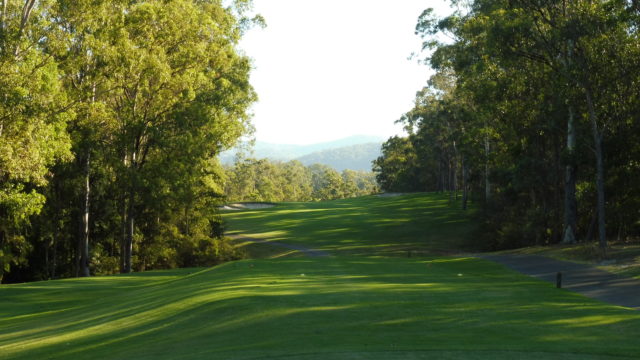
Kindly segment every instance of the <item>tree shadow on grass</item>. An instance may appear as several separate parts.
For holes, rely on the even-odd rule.
[[[458,251],[467,247],[475,226],[473,219],[473,209],[465,212],[454,206],[449,206],[449,198],[443,194],[414,194],[391,198],[367,197],[316,203],[296,204],[294,208],[282,207],[278,210],[274,210],[250,213],[237,213],[226,215],[229,229],[235,233],[256,236],[285,243],[297,244],[312,248],[328,251],[335,255],[349,255],[404,256],[407,252],[440,254]]]
[[[428,259],[329,258],[268,261],[241,261],[137,289],[114,288],[108,295],[109,281],[100,281],[101,285],[85,291],[103,294],[103,298],[75,304],[74,310],[41,315],[29,321],[19,320],[9,321],[10,330],[1,330],[0,351],[8,358],[87,358],[114,359],[125,358],[148,359],[248,358],[329,352],[366,353],[406,351],[460,350],[469,352],[506,350],[526,352],[575,353],[631,356],[639,354],[635,340],[640,334],[640,315],[556,289],[548,284],[507,271],[499,266],[477,259]],[[68,283],[67,291],[74,293],[78,284]],[[31,301],[27,293],[13,299]]]

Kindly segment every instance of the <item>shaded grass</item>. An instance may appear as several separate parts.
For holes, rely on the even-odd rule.
[[[638,357],[640,353],[636,340],[640,334],[640,313],[604,304],[515,273],[487,261],[469,258],[439,258],[427,259],[334,257],[267,260],[248,260],[230,263],[211,269],[184,269],[177,271],[0,286],[0,358],[15,359],[73,358],[78,359],[231,359],[277,358],[316,359],[336,358],[351,359],[424,359],[428,358],[523,359],[593,359],[617,356]]]
[[[334,257],[307,258],[298,253],[264,244],[237,243],[249,252],[267,259],[238,261],[207,269],[186,269],[84,279],[76,279],[0,286],[0,359],[365,359],[615,359],[640,357],[640,313],[587,298],[505,269],[497,264],[474,258],[435,257],[427,254],[447,254],[467,245],[475,225],[470,215],[448,204],[448,197],[433,194],[415,194],[394,198],[369,197],[320,203],[282,204],[270,209],[240,211],[224,214],[230,232],[329,251]],[[410,249],[414,257],[406,257]]]
[[[581,243],[569,245],[561,245],[539,246],[495,252],[499,254],[527,254],[540,255],[561,260],[585,263],[595,265],[603,270],[618,274],[622,276],[640,278],[640,243],[634,242],[610,242],[606,254],[603,254],[597,243]]]
[[[223,214],[228,234],[240,234],[252,237],[306,246],[315,249],[324,250],[336,255],[349,255],[406,256],[409,250],[414,254],[448,254],[458,252],[462,249],[473,249],[473,245],[469,241],[475,226],[472,209],[466,212],[461,211],[458,204],[450,204],[448,195],[431,193],[405,195],[397,197],[382,197],[372,196],[332,201],[309,203],[284,203],[268,209],[227,212]],[[253,257],[262,257],[259,251],[255,253],[249,252]]]

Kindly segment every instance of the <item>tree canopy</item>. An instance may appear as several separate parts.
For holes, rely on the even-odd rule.
[[[603,251],[609,238],[622,239],[639,235],[637,185],[629,181],[637,171],[638,105],[637,87],[640,79],[638,28],[640,13],[634,1],[536,1],[476,0],[463,4],[458,1],[459,11],[440,19],[428,8],[417,21],[416,32],[423,37],[428,62],[436,73],[417,95],[414,107],[399,120],[408,129],[408,138],[389,138],[375,168],[383,189],[462,192],[464,207],[468,191],[485,206],[483,232],[486,248],[499,248],[593,239],[596,234]]]
[[[249,107],[257,98],[249,82],[250,60],[236,46],[252,20],[244,16],[251,1],[234,1],[225,6],[219,1],[170,0],[112,1],[4,1],[0,2],[0,204],[0,274],[7,273],[12,281],[174,266],[214,263],[236,255],[221,237],[217,209],[223,196],[222,169],[216,158],[221,151],[234,145],[240,136],[251,130]]]

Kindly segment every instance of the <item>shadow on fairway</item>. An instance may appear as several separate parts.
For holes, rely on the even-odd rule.
[[[584,298],[535,280],[502,270],[500,266],[478,259],[426,259],[325,258],[235,262],[211,269],[143,277],[131,276],[20,285],[0,288],[2,310],[13,315],[0,321],[0,352],[8,358],[59,358],[92,359],[127,358],[146,359],[253,358],[299,354],[307,359],[321,358],[324,352],[345,354],[346,358],[389,358],[389,354],[413,354],[411,358],[421,359],[424,351],[485,353],[484,358],[507,358],[518,352],[534,352],[521,358],[535,358],[535,352],[542,351],[557,355],[569,353],[632,356],[639,351],[635,341],[640,333],[640,315]],[[64,296],[78,296],[85,301],[66,301]],[[32,308],[19,308],[19,303],[30,303]]]
[[[375,196],[315,203],[284,203],[275,208],[265,210],[228,213],[224,214],[229,232],[286,243],[303,245],[311,248],[324,250],[336,255],[347,255],[406,256],[410,250],[414,254],[426,253],[437,254],[457,252],[469,246],[469,240],[474,229],[473,210],[462,211],[457,204],[450,205],[448,195],[429,193],[431,194],[415,194],[384,198]]]

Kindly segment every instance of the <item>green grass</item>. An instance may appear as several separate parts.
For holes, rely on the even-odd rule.
[[[459,205],[450,205],[448,196],[437,194],[412,194],[396,197],[382,197],[372,196],[323,202],[307,203],[284,203],[268,209],[237,211],[229,211],[224,214],[228,234],[241,234],[256,238],[301,245],[327,251],[334,255],[363,256],[405,256],[410,249],[413,254],[427,253],[432,254],[447,254],[460,252],[461,248],[474,247],[469,241],[475,225],[472,219],[472,210],[465,212],[459,210]],[[257,257],[275,257],[283,253],[265,253],[264,246],[256,251],[248,251]]]
[[[467,242],[474,225],[470,216],[447,204],[447,198],[430,193],[391,198],[370,197],[311,204],[282,204],[271,209],[226,213],[229,231],[329,251],[333,256],[310,258],[301,253],[264,244],[243,245],[266,259],[242,260],[207,269],[185,269],[83,279],[75,279],[0,286],[0,359],[374,359],[615,359],[640,357],[640,312],[595,301],[517,273],[490,262],[476,258],[427,255],[452,253]],[[407,250],[414,250],[414,257],[406,258]]]
[[[67,280],[5,286],[0,287],[0,358],[22,359],[72,358],[77,359],[246,359],[277,357],[311,359],[345,358],[350,359],[417,359],[430,358],[535,359],[539,358],[588,359],[639,355],[637,339],[640,334],[640,313],[600,303],[504,269],[487,261],[469,258],[440,258],[430,259],[329,257],[309,259],[249,260],[230,263],[212,269],[186,269],[168,272],[152,272],[139,275]]]

